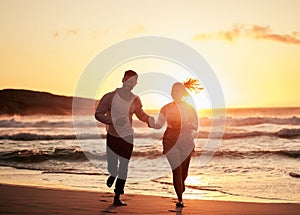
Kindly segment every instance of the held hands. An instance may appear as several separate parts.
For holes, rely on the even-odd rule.
[[[156,129],[161,129],[162,127],[159,122],[156,122],[155,118],[152,116],[150,116],[148,120],[148,127]]]
[[[153,128],[154,128],[155,124],[155,120],[154,117],[150,116],[148,120],[148,127]]]

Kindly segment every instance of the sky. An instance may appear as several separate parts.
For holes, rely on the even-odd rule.
[[[0,0],[0,56],[1,60],[0,69],[0,89],[12,88],[17,89],[25,89],[49,92],[60,95],[73,96],[80,78],[87,65],[100,53],[107,48],[121,41],[142,36],[160,36],[174,39],[186,44],[201,54],[211,66],[221,85],[227,107],[275,107],[300,106],[300,100],[298,95],[300,80],[300,0],[254,0],[250,1],[230,0],[223,1],[211,0],[192,0],[180,1],[172,0],[157,1],[134,0],[120,1],[112,0],[108,1],[58,0]],[[124,69],[136,69],[138,73],[155,72],[161,72],[173,76],[175,71],[183,71],[181,75],[175,76],[179,79],[185,79],[189,76],[175,64],[157,59],[141,59],[116,68],[100,88],[100,94],[120,86]],[[155,100],[155,95],[144,95],[142,99],[146,108],[160,107],[161,103]],[[201,101],[207,106],[210,99],[204,91]]]

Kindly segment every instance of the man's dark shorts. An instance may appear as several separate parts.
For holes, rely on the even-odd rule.
[[[133,148],[133,135],[122,138],[113,136],[107,133],[107,146],[115,153],[120,156],[129,160],[132,154]]]

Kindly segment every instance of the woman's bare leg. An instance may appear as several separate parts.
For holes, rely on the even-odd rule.
[[[189,155],[184,161],[181,165],[182,173],[181,173],[183,188],[183,193],[185,190],[185,181],[188,175],[188,171],[191,158],[191,155]]]
[[[182,172],[182,167],[181,165],[179,166],[171,172],[173,172],[173,185],[175,189],[176,195],[177,193],[178,201],[181,202],[182,202],[182,195],[184,187],[183,188]]]

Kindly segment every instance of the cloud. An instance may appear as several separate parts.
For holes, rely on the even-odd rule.
[[[61,32],[63,31],[59,31],[57,30],[51,33],[51,37],[53,38],[57,38],[63,35],[62,34],[64,34],[70,36],[74,36],[78,34],[79,32],[78,30],[74,29],[68,29],[62,32],[64,33]]]
[[[264,26],[254,25],[250,27],[248,27],[244,25],[238,24],[234,24],[231,29],[227,30],[222,30],[218,32],[198,34],[193,37],[193,40],[200,41],[215,39],[224,40],[229,42],[233,42],[238,39],[242,37],[246,37],[251,38],[257,40],[270,40],[283,43],[300,45],[300,34],[297,32],[293,32],[289,34],[281,34],[273,33],[272,29],[268,26]]]
[[[69,35],[76,35],[78,32],[78,30],[74,29],[70,29],[66,30],[66,33]]]
[[[56,31],[52,33],[51,36],[52,37],[54,38],[59,37],[59,33],[60,32]]]
[[[52,38],[57,39],[55,38],[64,37],[72,37],[79,36],[79,33],[83,34],[90,34],[93,39],[95,39],[99,37],[107,36],[107,35],[115,33],[116,34],[116,32],[108,28],[106,29],[95,29],[87,31],[80,31],[76,29],[54,30],[51,34],[50,34]],[[127,28],[121,30],[121,33],[121,34],[127,37],[135,37],[135,36],[143,34],[145,32],[145,28],[141,25],[137,24],[138,25],[131,26]],[[120,32],[117,32],[119,35],[120,33]]]

